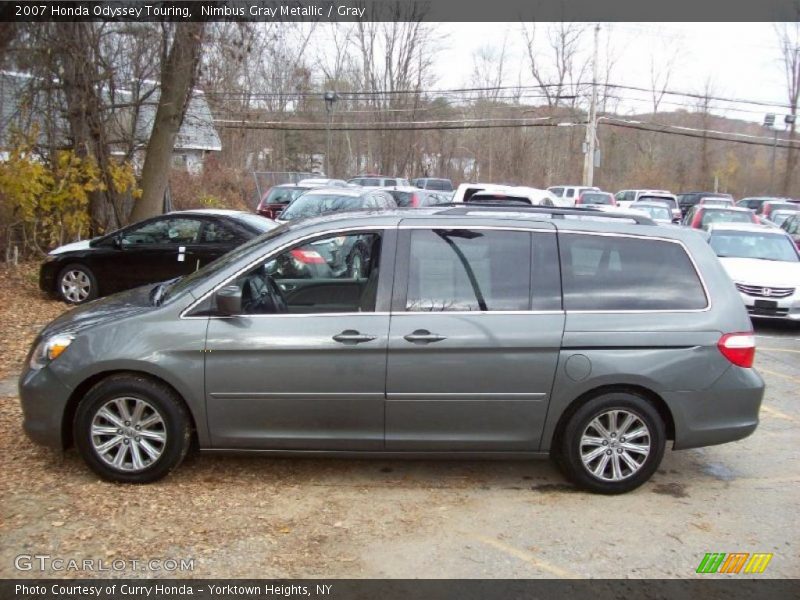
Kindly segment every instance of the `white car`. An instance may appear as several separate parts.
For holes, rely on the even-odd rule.
[[[618,206],[625,207],[638,200],[642,195],[655,194],[657,195],[662,194],[671,194],[671,192],[664,190],[642,189],[634,189],[630,190],[621,190],[614,195]]]
[[[559,206],[557,198],[552,195],[549,191],[525,186],[494,186],[493,189],[484,189],[473,194],[467,201],[468,203],[473,202],[489,202],[495,204],[505,202],[524,203],[536,206]]]
[[[547,190],[555,197],[559,199],[557,206],[571,207],[576,205],[575,204],[576,199],[585,191],[600,191],[600,188],[593,186],[558,185],[557,185],[548,187]]]
[[[516,197],[522,200],[528,199],[532,205],[557,206],[563,206],[557,198],[547,190],[524,186],[516,186],[488,183],[461,183],[454,193],[451,202],[456,203],[468,202],[477,194],[482,194],[483,199],[492,201],[497,200],[491,196],[505,196],[512,200]]]
[[[709,227],[709,242],[738,290],[751,316],[800,322],[800,255],[791,237],[783,231],[754,224],[715,223]]]
[[[652,191],[648,191],[638,195],[637,199],[628,206],[635,209],[640,202],[653,203],[661,203],[670,208],[673,222],[679,222],[681,219],[681,212],[678,200],[676,196],[668,192]]]

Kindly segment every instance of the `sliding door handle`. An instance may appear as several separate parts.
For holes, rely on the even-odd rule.
[[[377,336],[363,334],[355,330],[346,330],[331,337],[334,341],[348,345],[363,343],[375,340]]]
[[[447,339],[446,336],[436,334],[424,329],[419,329],[403,337],[405,340],[411,343],[418,344],[426,344],[441,341]]]

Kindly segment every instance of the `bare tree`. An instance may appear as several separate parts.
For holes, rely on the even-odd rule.
[[[793,118],[790,124],[790,146],[787,152],[787,161],[781,190],[784,197],[789,195],[792,181],[792,177],[797,161],[797,151],[794,147],[796,136],[796,120],[800,98],[800,21],[791,23],[784,23],[777,28],[786,80],[787,92],[790,114]]]
[[[576,99],[576,86],[580,83],[589,65],[589,60],[581,56],[581,41],[588,27],[582,23],[566,23],[562,22],[547,28],[545,48],[540,48],[538,26],[534,23],[521,25],[530,73],[540,88],[548,106],[554,108],[561,106],[566,95],[570,101],[570,105],[574,106]]]
[[[135,221],[162,213],[164,195],[168,182],[175,139],[184,117],[194,86],[201,51],[204,28],[204,23],[194,22],[176,24],[172,42],[163,56],[159,101],[141,175],[142,198],[135,204],[130,218]]]
[[[679,56],[678,48],[668,48],[665,52],[661,52],[657,57],[655,52],[651,52],[650,57],[650,67],[649,72],[652,104],[653,108],[653,114],[658,113],[660,106],[669,88],[671,79]]]
[[[414,120],[422,102],[421,91],[428,82],[431,73],[433,40],[430,28],[424,21],[428,8],[420,1],[406,4],[397,3],[386,7],[392,11],[391,17],[395,20],[388,22],[357,22],[353,42],[359,53],[362,89],[367,92],[365,106],[374,111],[374,123],[381,125],[391,121],[395,112],[404,109],[407,119]],[[387,135],[367,136],[367,168],[377,168],[384,172],[405,173],[411,166],[417,141],[414,131]]]

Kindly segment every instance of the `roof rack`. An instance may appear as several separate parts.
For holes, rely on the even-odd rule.
[[[511,213],[527,212],[535,214],[549,214],[553,218],[562,218],[569,216],[596,218],[623,219],[633,221],[637,224],[646,225],[655,225],[655,223],[649,216],[632,213],[614,213],[591,207],[577,207],[573,208],[524,205],[525,204],[501,205],[495,203],[469,202],[465,203],[454,203],[437,205],[446,209],[439,214],[466,215],[477,209]]]

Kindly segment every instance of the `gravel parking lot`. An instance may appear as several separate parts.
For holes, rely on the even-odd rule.
[[[756,324],[759,347],[755,364],[768,383],[760,426],[753,436],[738,443],[666,454],[659,472],[645,486],[625,496],[603,497],[575,491],[549,462],[462,462],[292,459],[192,456],[173,476],[150,486],[122,486],[99,481],[72,451],[62,456],[35,446],[22,435],[14,371],[37,328],[61,309],[59,305],[41,299],[29,279],[5,273],[3,282],[15,285],[17,293],[1,292],[0,327],[8,344],[0,364],[0,577],[65,576],[71,577],[120,576],[119,572],[18,571],[14,559],[21,554],[96,560],[194,559],[192,570],[147,572],[126,565],[124,574],[136,577],[421,577],[426,578],[651,577],[691,577],[706,552],[769,552],[775,555],[762,577],[800,577],[800,495],[797,491],[800,480],[800,327]]]

